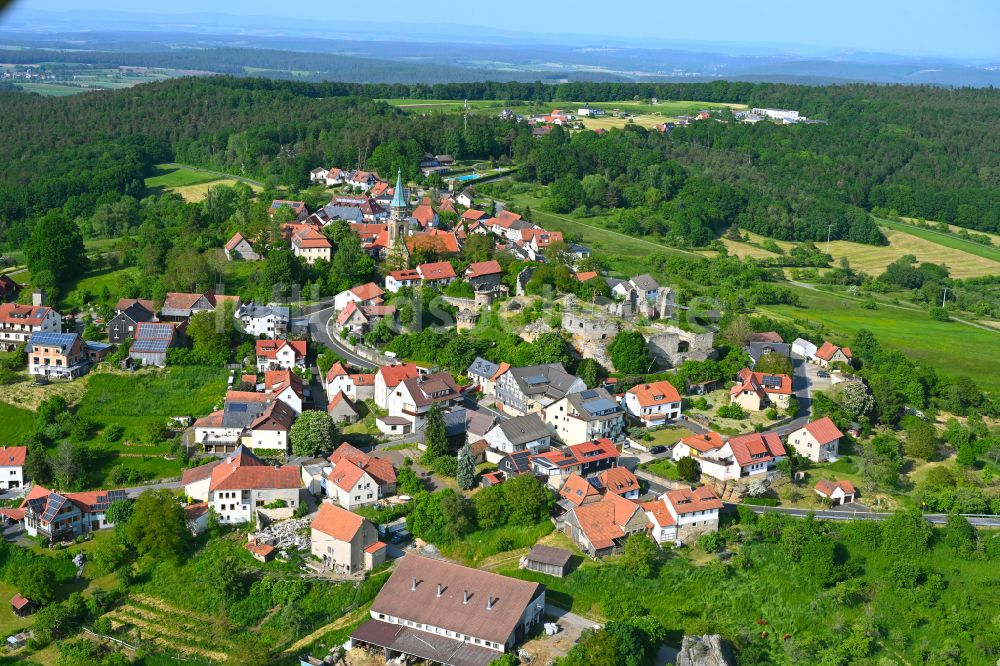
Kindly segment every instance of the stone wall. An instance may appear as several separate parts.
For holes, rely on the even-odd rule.
[[[714,333],[710,332],[702,333],[694,333],[672,326],[657,325],[653,326],[649,334],[644,334],[651,353],[661,364],[675,368],[686,360],[706,360],[713,355]]]

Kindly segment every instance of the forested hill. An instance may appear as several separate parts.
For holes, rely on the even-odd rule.
[[[0,147],[0,230],[6,243],[18,245],[34,217],[53,207],[64,207],[70,216],[88,215],[96,206],[127,194],[140,197],[152,164],[172,159],[299,186],[315,164],[403,169],[413,174],[424,151],[454,153],[458,158],[513,159],[524,167],[523,176],[549,184],[564,176],[580,180],[594,174],[608,181],[608,198],[629,209],[642,205],[649,187],[659,188],[662,202],[674,198],[686,176],[695,176],[691,196],[721,198],[703,225],[716,231],[729,222],[779,238],[816,238],[829,222],[837,222],[833,237],[879,243],[880,234],[861,212],[876,206],[987,231],[1000,231],[1000,90],[858,85],[821,87],[717,82],[702,84],[453,84],[438,86],[316,84],[241,78],[182,79],[60,99],[0,91],[0,116],[6,120]],[[645,99],[688,99],[786,107],[829,121],[827,125],[775,126],[704,121],[665,136],[636,126],[601,137],[585,132],[569,137],[559,132],[542,141],[531,140],[529,128],[483,114],[470,116],[467,131],[459,114],[406,114],[373,98],[400,96],[553,102]],[[678,201],[657,210],[668,226],[691,210],[684,192]],[[694,228],[690,220],[677,228]]]

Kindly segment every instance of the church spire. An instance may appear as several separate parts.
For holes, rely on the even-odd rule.
[[[393,197],[390,206],[394,209],[405,209],[407,206],[407,198],[406,198],[402,182],[401,173],[401,169],[399,169],[397,173],[397,179]]]

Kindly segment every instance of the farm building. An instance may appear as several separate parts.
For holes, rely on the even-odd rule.
[[[567,575],[572,556],[571,552],[567,550],[536,544],[528,554],[521,559],[520,564],[521,568],[561,578]]]

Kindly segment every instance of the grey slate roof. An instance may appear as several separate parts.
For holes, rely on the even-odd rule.
[[[523,393],[528,396],[546,395],[554,399],[559,399],[566,395],[578,378],[568,373],[560,362],[540,365],[511,368],[512,376]]]
[[[290,311],[288,307],[271,304],[264,305],[251,302],[241,305],[237,314],[238,318],[242,318],[246,317],[255,319],[264,318],[272,315],[279,319],[288,320]]]
[[[493,377],[499,369],[499,365],[477,356],[466,372],[466,375],[471,376],[483,377],[488,379]]]
[[[644,274],[631,279],[632,284],[644,291],[652,291],[658,289],[659,285],[653,277],[648,274]]]
[[[771,352],[787,357],[790,355],[791,346],[786,343],[756,342],[752,342],[748,344],[746,351],[755,364],[764,354]]]
[[[501,421],[498,426],[511,443],[516,446],[547,437],[552,436],[538,413],[533,413]]]

